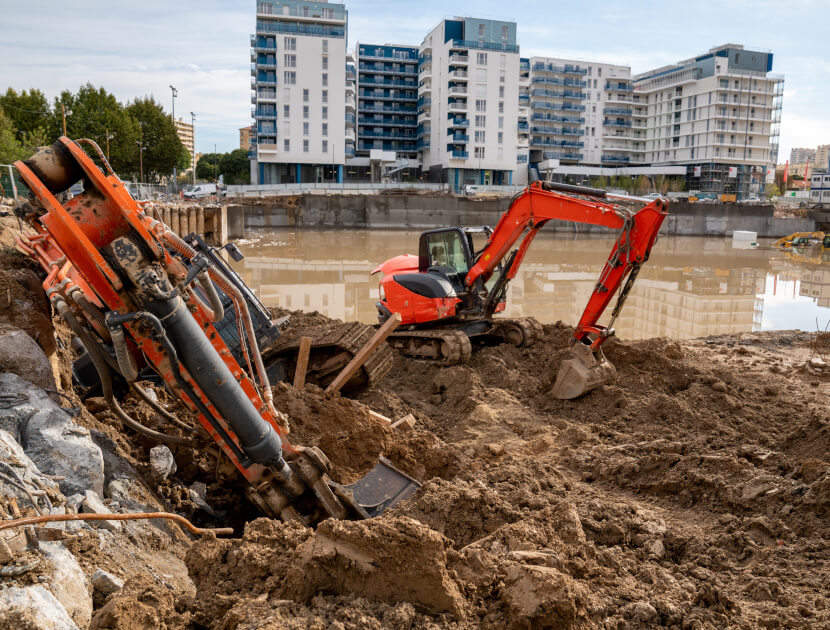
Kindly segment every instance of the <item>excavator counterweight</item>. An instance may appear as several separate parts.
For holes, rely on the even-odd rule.
[[[471,342],[499,341],[529,347],[541,334],[541,327],[534,318],[505,319],[493,316],[505,310],[508,284],[515,276],[535,236],[548,221],[555,220],[602,226],[618,230],[618,236],[587,305],[576,327],[570,359],[563,362],[552,392],[555,397],[566,399],[577,397],[615,378],[616,370],[603,355],[601,346],[614,332],[612,326],[629,293],[641,266],[647,260],[667,211],[667,202],[664,198],[650,199],[610,194],[603,190],[563,184],[535,182],[514,198],[494,229],[450,227],[422,233],[418,256],[408,255],[395,257],[376,267],[372,273],[380,273],[378,312],[381,322],[394,313],[401,314],[403,327],[391,335],[390,343],[408,356],[437,359],[447,364],[470,358]],[[599,325],[598,320],[619,290],[619,295],[608,326]],[[647,204],[635,212],[618,202]],[[475,238],[487,239],[481,248],[476,248]]]

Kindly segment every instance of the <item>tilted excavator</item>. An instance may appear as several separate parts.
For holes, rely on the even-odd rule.
[[[374,269],[371,274],[382,273],[379,284],[380,300],[377,304],[380,320],[384,321],[394,313],[400,313],[402,326],[390,336],[389,343],[408,356],[434,359],[449,365],[470,357],[472,341],[493,339],[519,346],[529,346],[538,337],[541,327],[533,318],[503,319],[493,316],[505,309],[508,284],[515,276],[535,236],[548,221],[555,220],[603,226],[619,230],[617,239],[575,331],[570,359],[564,361],[552,391],[554,397],[568,399],[575,398],[614,378],[616,370],[603,355],[601,345],[614,334],[613,325],[629,293],[641,266],[647,260],[667,211],[667,202],[664,198],[650,199],[611,194],[603,190],[565,184],[534,182],[514,198],[494,229],[454,227],[428,231],[421,235],[418,255],[402,255],[388,260]],[[607,326],[598,325],[598,320],[618,290],[619,296]],[[636,212],[617,202],[647,203]],[[475,246],[475,237],[487,239],[479,250]],[[521,239],[519,247],[510,250]]]
[[[18,246],[41,264],[47,275],[42,285],[53,307],[83,345],[98,373],[104,398],[115,416],[127,427],[153,439],[175,444],[188,444],[191,440],[148,428],[126,414],[113,393],[113,377],[122,378],[162,416],[185,431],[195,430],[159,406],[136,381],[140,372],[149,367],[198,419],[199,424],[249,484],[247,495],[266,515],[313,524],[327,518],[370,518],[416,491],[419,484],[383,459],[362,479],[345,487],[328,478],[329,461],[320,449],[290,444],[286,416],[274,408],[272,391],[243,294],[211,259],[193,248],[133,199],[94,141],[62,139],[14,166],[31,191],[28,201],[15,210],[37,233],[18,238]],[[234,307],[243,359],[239,361],[216,326],[225,319],[222,293]],[[66,201],[63,192],[81,180],[84,192]],[[98,162],[85,152],[81,144],[91,145]]]

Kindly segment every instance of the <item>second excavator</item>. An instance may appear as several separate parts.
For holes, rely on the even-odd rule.
[[[375,268],[371,274],[383,274],[379,284],[380,300],[377,305],[381,322],[398,312],[403,324],[388,341],[405,355],[438,360],[447,365],[469,359],[473,341],[493,339],[519,346],[530,346],[541,333],[541,326],[532,318],[510,319],[493,317],[505,309],[508,284],[515,276],[535,236],[548,221],[555,220],[603,226],[618,230],[618,236],[575,331],[571,358],[564,361],[551,393],[557,398],[573,399],[613,379],[617,371],[602,353],[602,344],[614,334],[613,326],[643,263],[647,261],[669,206],[664,198],[653,199],[611,194],[604,190],[558,183],[535,182],[516,195],[494,229],[486,228],[449,227],[422,233],[418,255],[398,255]],[[618,290],[619,296],[607,326],[599,325],[598,320]],[[635,212],[620,202],[646,204]],[[486,239],[481,248],[476,250],[476,239]],[[510,250],[521,239],[519,246]]]

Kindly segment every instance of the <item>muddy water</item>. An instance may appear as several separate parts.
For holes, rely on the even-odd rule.
[[[655,247],[615,325],[619,335],[631,339],[661,336],[684,338],[758,330],[797,329],[812,331],[826,328],[830,319],[830,254],[822,255],[821,250],[787,254],[768,249],[738,249],[730,239],[711,239],[692,237],[661,237]],[[271,230],[254,233],[239,244],[247,258],[233,265],[266,305],[317,311],[342,320],[376,321],[377,279],[370,276],[371,269],[388,258],[404,253],[417,253],[419,233],[400,231],[307,231]],[[509,290],[507,316],[533,316],[543,322],[577,323],[613,243],[610,238],[566,237],[542,232],[535,240]]]

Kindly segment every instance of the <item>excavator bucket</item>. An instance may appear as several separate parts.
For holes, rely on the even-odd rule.
[[[342,485],[331,482],[332,488],[337,496],[358,515],[364,518],[371,518],[380,514],[416,492],[421,484],[398,469],[386,458],[380,456],[378,464],[361,479],[349,485]]]
[[[600,348],[595,353],[588,345],[578,341],[571,346],[571,358],[564,360],[561,366],[555,383],[551,391],[552,395],[558,399],[572,399],[577,398],[598,387],[615,379],[616,375],[616,369],[604,356]]]

